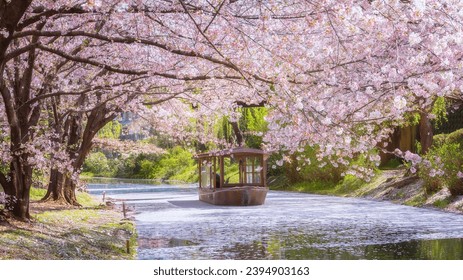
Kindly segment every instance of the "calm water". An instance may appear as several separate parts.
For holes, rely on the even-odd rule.
[[[197,200],[197,186],[152,185],[117,183],[111,184],[91,184],[89,188],[91,194],[100,196],[103,191],[111,198],[124,199],[129,206],[134,209],[139,237],[139,246],[138,255],[140,259],[463,259],[463,215],[453,214],[392,204],[387,202],[377,202],[351,198],[344,198],[284,192],[269,192],[265,205],[248,207],[227,207],[210,205]]]

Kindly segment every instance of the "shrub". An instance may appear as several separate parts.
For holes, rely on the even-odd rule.
[[[193,155],[189,151],[177,146],[167,152],[169,153],[164,154],[157,164],[154,167],[150,176],[152,178],[159,178],[164,179],[179,180],[189,182],[196,181],[197,179],[196,161],[193,159]]]
[[[111,170],[106,157],[104,153],[100,152],[94,152],[96,153],[92,153],[87,157],[83,167],[83,171],[92,173],[96,176],[111,176]]]
[[[463,150],[459,143],[450,143],[446,141],[439,146],[433,146],[424,157],[422,162],[420,163],[418,175],[425,181],[425,188],[427,193],[433,193],[437,191],[445,185],[447,185],[452,195],[463,194],[463,180],[456,175],[462,170],[463,164]]]

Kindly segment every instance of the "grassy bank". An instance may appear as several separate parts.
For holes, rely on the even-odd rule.
[[[351,175],[345,176],[340,182],[336,183],[332,181],[314,180],[315,181],[300,182],[292,184],[285,182],[277,182],[270,185],[270,189],[275,190],[290,191],[308,193],[325,195],[344,196],[360,196],[359,192],[362,190],[369,189],[378,184],[381,183],[381,172],[378,172],[371,182],[366,182],[362,180]]]
[[[281,181],[275,180],[276,183],[270,185],[271,190],[279,190],[300,192],[325,195],[368,198],[369,199],[390,201],[395,203],[409,206],[433,208],[450,212],[463,213],[463,196],[452,196],[448,188],[443,188],[439,191],[434,193],[427,193],[424,185],[424,181],[416,176],[409,176],[404,169],[393,169],[389,170],[379,170],[369,183],[352,176],[347,176],[338,183],[320,181],[306,182],[302,182],[294,184],[289,184]]]
[[[85,193],[78,193],[78,201],[84,206],[80,208],[71,207],[50,202],[45,203],[35,201],[30,204],[32,220],[30,223],[19,222],[10,219],[7,223],[0,224],[0,259],[40,259],[44,260],[59,259],[82,259],[86,260],[97,259],[134,259],[136,255],[137,238],[134,224],[128,220],[123,220],[123,215],[119,210],[100,205],[94,198]],[[45,190],[36,189],[31,192],[32,200],[37,200],[42,197]],[[127,239],[129,243],[129,252],[127,252]]]

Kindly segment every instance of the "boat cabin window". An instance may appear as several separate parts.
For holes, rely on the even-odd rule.
[[[246,179],[245,183],[252,184],[260,184],[261,182],[262,161],[262,157],[246,157],[245,174],[244,178],[246,178]]]
[[[227,157],[223,157],[224,167],[224,184],[239,184],[240,180],[239,175],[240,175],[239,162],[235,158]]]
[[[241,147],[214,153],[203,154],[197,155],[200,174],[200,188],[212,188],[214,189],[226,187],[245,186],[259,186],[266,187],[266,161],[269,155],[259,149],[241,148]]]
[[[201,173],[200,177],[201,179],[201,187],[206,188],[211,188],[212,186],[211,180],[212,166],[210,161],[204,160],[201,165]]]

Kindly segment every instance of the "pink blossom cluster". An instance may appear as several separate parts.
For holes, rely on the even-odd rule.
[[[364,155],[377,164],[379,158],[368,153],[387,139],[395,126],[403,124],[408,113],[427,112],[437,96],[462,99],[463,83],[463,2],[458,0],[398,1],[334,0],[312,1],[292,0],[208,1],[204,0],[184,1],[114,1],[33,0],[13,34],[15,43],[7,50],[2,70],[2,83],[11,93],[11,98],[2,97],[0,109],[0,156],[4,164],[20,153],[27,153],[28,163],[37,169],[54,168],[65,171],[74,168],[74,150],[83,140],[67,145],[70,138],[65,132],[73,125],[81,125],[82,129],[73,132],[91,138],[96,135],[98,127],[84,126],[98,118],[104,121],[115,118],[122,112],[135,112],[143,119],[133,130],[153,129],[183,141],[198,141],[228,147],[229,143],[217,139],[213,125],[225,115],[232,121],[240,118],[239,106],[263,103],[269,109],[268,132],[264,135],[265,149],[296,153],[308,145],[319,147],[318,159],[334,166],[347,164],[355,155]],[[39,129],[31,130],[27,143],[10,143],[10,118],[6,117],[6,106],[28,108],[23,119],[27,119],[35,112],[40,112]],[[17,96],[15,79],[18,69],[31,69],[30,91],[21,97]],[[352,175],[371,174],[371,170],[364,170],[359,167],[349,171]],[[415,155],[405,153],[405,159],[418,164],[419,158]],[[35,57],[33,68],[29,59],[31,49]],[[10,36],[2,29],[0,37]],[[137,151],[134,146],[121,149]],[[9,150],[17,144],[19,150]]]

